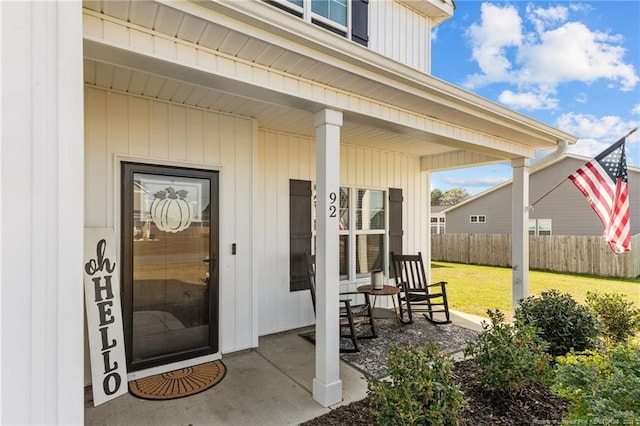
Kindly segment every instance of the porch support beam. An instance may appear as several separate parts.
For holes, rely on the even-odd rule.
[[[528,232],[529,212],[529,186],[530,160],[526,158],[519,158],[512,161],[513,175],[512,198],[512,304],[514,312],[519,305],[519,301],[523,298],[527,297],[529,293],[529,236]]]
[[[323,109],[315,114],[317,162],[317,231],[316,254],[316,316],[315,377],[313,381],[313,398],[323,406],[327,407],[342,401],[342,383],[339,376],[339,291],[338,234],[339,224],[336,209],[339,209],[340,131],[343,120],[342,112],[329,109]]]
[[[502,158],[475,151],[465,150],[457,150],[449,152],[429,155],[420,157],[421,171],[440,171],[487,164],[504,162],[506,158]]]

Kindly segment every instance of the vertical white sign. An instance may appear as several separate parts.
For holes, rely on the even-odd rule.
[[[94,405],[99,405],[125,393],[128,391],[122,314],[120,300],[119,269],[116,264],[115,236],[112,228],[85,228],[84,241],[84,278],[85,300],[91,364],[92,382]]]

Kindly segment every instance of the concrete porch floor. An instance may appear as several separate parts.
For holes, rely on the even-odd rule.
[[[151,401],[139,399],[127,394],[94,408],[88,400],[92,397],[88,391],[85,398],[85,425],[275,425],[295,425],[326,413],[332,408],[366,397],[367,385],[362,373],[342,361],[340,365],[340,376],[343,383],[343,402],[329,408],[323,407],[312,399],[312,381],[314,377],[314,345],[297,335],[303,330],[287,332],[261,337],[258,348],[222,356],[227,370],[225,378],[211,389],[189,397],[166,401]],[[480,318],[452,311],[453,324],[480,331]]]

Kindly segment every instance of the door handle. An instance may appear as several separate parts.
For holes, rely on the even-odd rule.
[[[208,256],[203,259],[202,262],[207,263],[212,263],[215,267],[217,260],[217,256],[214,255],[213,258],[211,258]]]

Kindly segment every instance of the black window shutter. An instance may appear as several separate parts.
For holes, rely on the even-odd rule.
[[[368,46],[368,8],[369,0],[352,0],[352,40],[364,46]]]
[[[397,254],[402,254],[403,250],[403,231],[402,214],[403,212],[402,208],[403,202],[402,189],[389,188],[389,252],[393,252]],[[393,268],[389,267],[389,271],[390,277],[393,277]],[[389,265],[391,265],[390,258],[389,260]]]
[[[306,261],[304,256],[305,252],[311,252],[311,247],[312,233],[311,224],[312,214],[311,210],[312,200],[312,190],[310,181],[294,180],[290,180],[290,287],[290,291],[295,291],[308,289],[308,279],[306,265]]]

